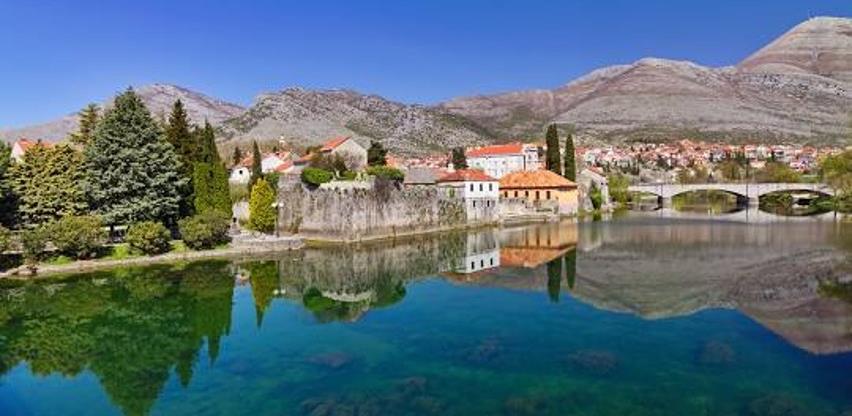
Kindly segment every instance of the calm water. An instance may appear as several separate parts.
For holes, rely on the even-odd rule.
[[[633,217],[604,223],[550,225],[453,235],[357,249],[310,250],[263,261],[197,263],[94,273],[0,289],[0,415],[160,414],[177,415],[216,414],[404,415],[413,414],[738,415],[852,415],[852,228],[831,222],[755,225]]]

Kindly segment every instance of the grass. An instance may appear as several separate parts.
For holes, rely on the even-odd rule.
[[[120,243],[122,244],[117,244],[111,247],[112,248],[107,255],[101,257],[101,259],[108,260],[120,260],[141,256],[132,252],[128,244],[124,243]]]
[[[58,255],[50,258],[45,261],[45,264],[53,266],[57,266],[62,265],[73,263],[75,260],[67,256],[63,255]]]

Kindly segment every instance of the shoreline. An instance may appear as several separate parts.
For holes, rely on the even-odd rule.
[[[263,246],[259,245],[255,246],[245,245],[231,246],[224,248],[196,251],[173,252],[152,256],[142,256],[111,260],[96,259],[90,260],[78,260],[67,264],[57,265],[39,264],[36,274],[31,274],[25,266],[20,266],[0,273],[0,280],[28,280],[60,274],[74,274],[126,266],[144,266],[158,264],[221,258],[235,258],[287,252],[303,249],[306,245],[304,239],[295,238],[285,244],[280,243]]]

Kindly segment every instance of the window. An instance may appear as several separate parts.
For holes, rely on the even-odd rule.
[[[476,201],[473,201],[473,208],[476,208]]]
[[[535,198],[536,200],[540,200],[540,193],[539,191],[535,191]]]
[[[484,267],[484,260],[481,260],[480,263],[480,267]]]
[[[493,184],[489,183],[488,191],[489,189],[489,191],[493,191]]]
[[[529,198],[529,191],[525,191],[525,197],[528,198]]]
[[[514,197],[517,198],[518,196],[518,191],[514,191]]]
[[[475,262],[471,262],[471,268],[472,270],[475,269]]]
[[[546,199],[549,200],[551,199],[551,193],[550,191],[546,191]]]
[[[480,183],[479,186],[479,190],[481,193],[484,189],[484,187],[482,183]]]
[[[490,260],[490,265],[493,266],[494,264],[494,260],[492,257]]]
[[[473,192],[474,190],[474,184],[471,183],[470,186],[470,191]]]

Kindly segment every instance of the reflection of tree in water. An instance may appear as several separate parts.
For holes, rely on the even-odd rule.
[[[250,276],[250,281],[255,305],[257,326],[260,327],[262,323],[264,314],[271,303],[279,286],[279,269],[278,262],[273,261],[247,263],[245,266]]]
[[[555,258],[547,263],[547,274],[548,278],[547,285],[547,289],[549,297],[552,302],[559,302],[559,298],[561,290],[561,284],[563,273],[569,290],[573,289],[576,281],[576,249],[571,249],[562,256]]]
[[[564,257],[565,265],[565,269],[566,279],[569,290],[573,290],[575,286],[576,276],[577,252],[576,247],[567,252]]]
[[[73,376],[87,369],[97,376],[111,400],[127,414],[147,414],[151,408],[174,367],[183,386],[189,383],[200,348],[206,339],[211,360],[215,359],[220,338],[229,332],[234,281],[227,272],[227,263],[209,262],[189,265],[182,269],[159,267],[95,273],[58,283],[36,282],[0,291],[0,361],[4,372],[22,362],[27,362],[34,374],[43,375],[54,373]]]
[[[358,297],[356,293],[352,300],[335,299],[325,295],[320,288],[312,287],[307,290],[302,297],[302,301],[305,308],[311,311],[319,322],[346,321],[352,321],[357,319],[370,309],[377,309],[390,306],[399,302],[406,296],[405,282],[391,274],[376,275],[376,279],[371,282],[373,286],[363,293],[367,296]]]

